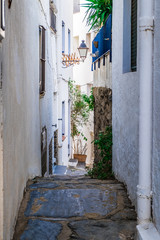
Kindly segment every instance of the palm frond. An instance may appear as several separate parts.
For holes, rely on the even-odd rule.
[[[85,11],[84,21],[86,18],[86,24],[91,27],[90,28],[89,31],[95,27],[100,27],[100,26],[105,24],[107,18],[112,12],[112,0],[86,0],[86,3],[80,5],[83,7],[87,8],[86,13]]]

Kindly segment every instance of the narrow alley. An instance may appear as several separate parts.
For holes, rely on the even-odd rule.
[[[28,182],[25,195],[20,208],[15,234],[13,240],[53,240],[55,239],[62,240],[76,239],[79,240],[102,240],[135,239],[136,219],[136,214],[129,200],[124,186],[116,180],[96,180],[84,175],[71,176],[71,175],[56,175],[52,177],[44,178],[40,178],[38,177]]]
[[[160,240],[160,0],[23,0],[0,0],[0,240],[133,240]]]

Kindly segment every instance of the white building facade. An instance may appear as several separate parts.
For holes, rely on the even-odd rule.
[[[58,61],[57,76],[58,82],[57,86],[58,92],[57,91],[58,111],[58,123],[57,121],[58,129],[58,165],[68,166],[68,162],[71,156],[71,146],[70,125],[70,104],[68,88],[68,81],[73,78],[73,71],[72,66],[68,67],[62,66],[62,53],[68,55],[72,52],[73,24],[73,0],[66,0],[57,1],[56,3],[59,11],[57,22],[57,63]]]
[[[67,165],[69,156],[68,143],[69,134],[68,121],[69,117],[68,104],[68,85],[65,81],[72,77],[72,70],[63,70],[61,58],[62,54],[62,20],[64,20],[66,25],[70,30],[72,35],[72,16],[73,6],[71,0],[51,1],[42,0],[30,1],[23,1],[14,0],[5,3],[5,15],[6,23],[4,32],[2,22],[0,31],[2,50],[0,54],[1,66],[1,87],[0,91],[1,95],[0,114],[1,127],[0,152],[0,240],[7,240],[12,238],[18,211],[23,195],[27,180],[36,176],[47,175],[52,174],[53,166],[56,161],[55,156],[55,132],[58,128],[59,135],[58,150],[61,143],[62,143],[62,155],[58,162]],[[66,104],[65,114],[66,134],[66,139],[62,142],[62,127],[59,119],[62,118],[62,103],[64,100]],[[70,11],[65,11],[67,7],[69,6]]]
[[[160,201],[159,187],[160,183],[159,170],[160,165],[159,156],[159,152],[160,144],[159,133],[160,116],[159,118],[160,98],[159,83],[160,73],[159,69],[160,59],[160,39],[159,35],[160,17],[160,4],[158,0],[150,1],[121,0],[119,1],[113,0],[113,29],[112,33],[113,39],[112,47],[113,51],[112,72],[113,104],[113,167],[116,177],[127,185],[128,192],[133,203],[136,206],[138,217],[137,235],[138,239],[160,239]]]
[[[93,31],[89,31],[90,26],[86,26],[86,20],[84,20],[84,19],[86,8],[82,7],[82,3],[83,4],[87,2],[84,0],[74,0],[73,17],[73,52],[76,53],[76,56],[79,56],[78,49],[82,41],[83,40],[84,40],[88,48],[88,52],[87,57],[83,63],[82,61],[79,65],[75,65],[73,68],[73,79],[78,87],[81,91],[81,93],[87,94],[88,96],[92,93],[91,92],[93,85],[93,73],[91,70],[92,60],[92,56],[90,55],[92,52],[92,41],[94,37],[94,33]],[[92,166],[94,156],[93,151],[93,145],[92,141],[94,140],[93,121],[93,112],[91,112],[90,115],[87,125],[82,127],[82,131],[84,135],[87,139],[87,141],[88,142],[82,140],[83,144],[82,144],[84,147],[87,142],[87,148],[86,154],[87,156],[86,160],[86,164],[88,166]],[[78,140],[80,138],[77,138],[77,142]]]

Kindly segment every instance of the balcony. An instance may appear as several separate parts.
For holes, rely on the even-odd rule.
[[[95,56],[93,57],[92,58],[92,68],[94,63],[108,52],[110,52],[110,61],[112,61],[112,27],[112,15],[110,14],[107,19],[105,24],[100,30],[92,42],[92,56]]]

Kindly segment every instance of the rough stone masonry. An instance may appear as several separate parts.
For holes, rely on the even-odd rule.
[[[112,124],[112,91],[110,88],[102,87],[94,87],[93,92],[95,101],[94,108],[94,138],[95,140],[98,139],[98,136],[100,132],[104,132],[107,126],[111,126]],[[94,151],[95,157],[94,161],[95,163],[99,162],[100,159],[101,161],[100,151],[97,146],[94,146]]]

